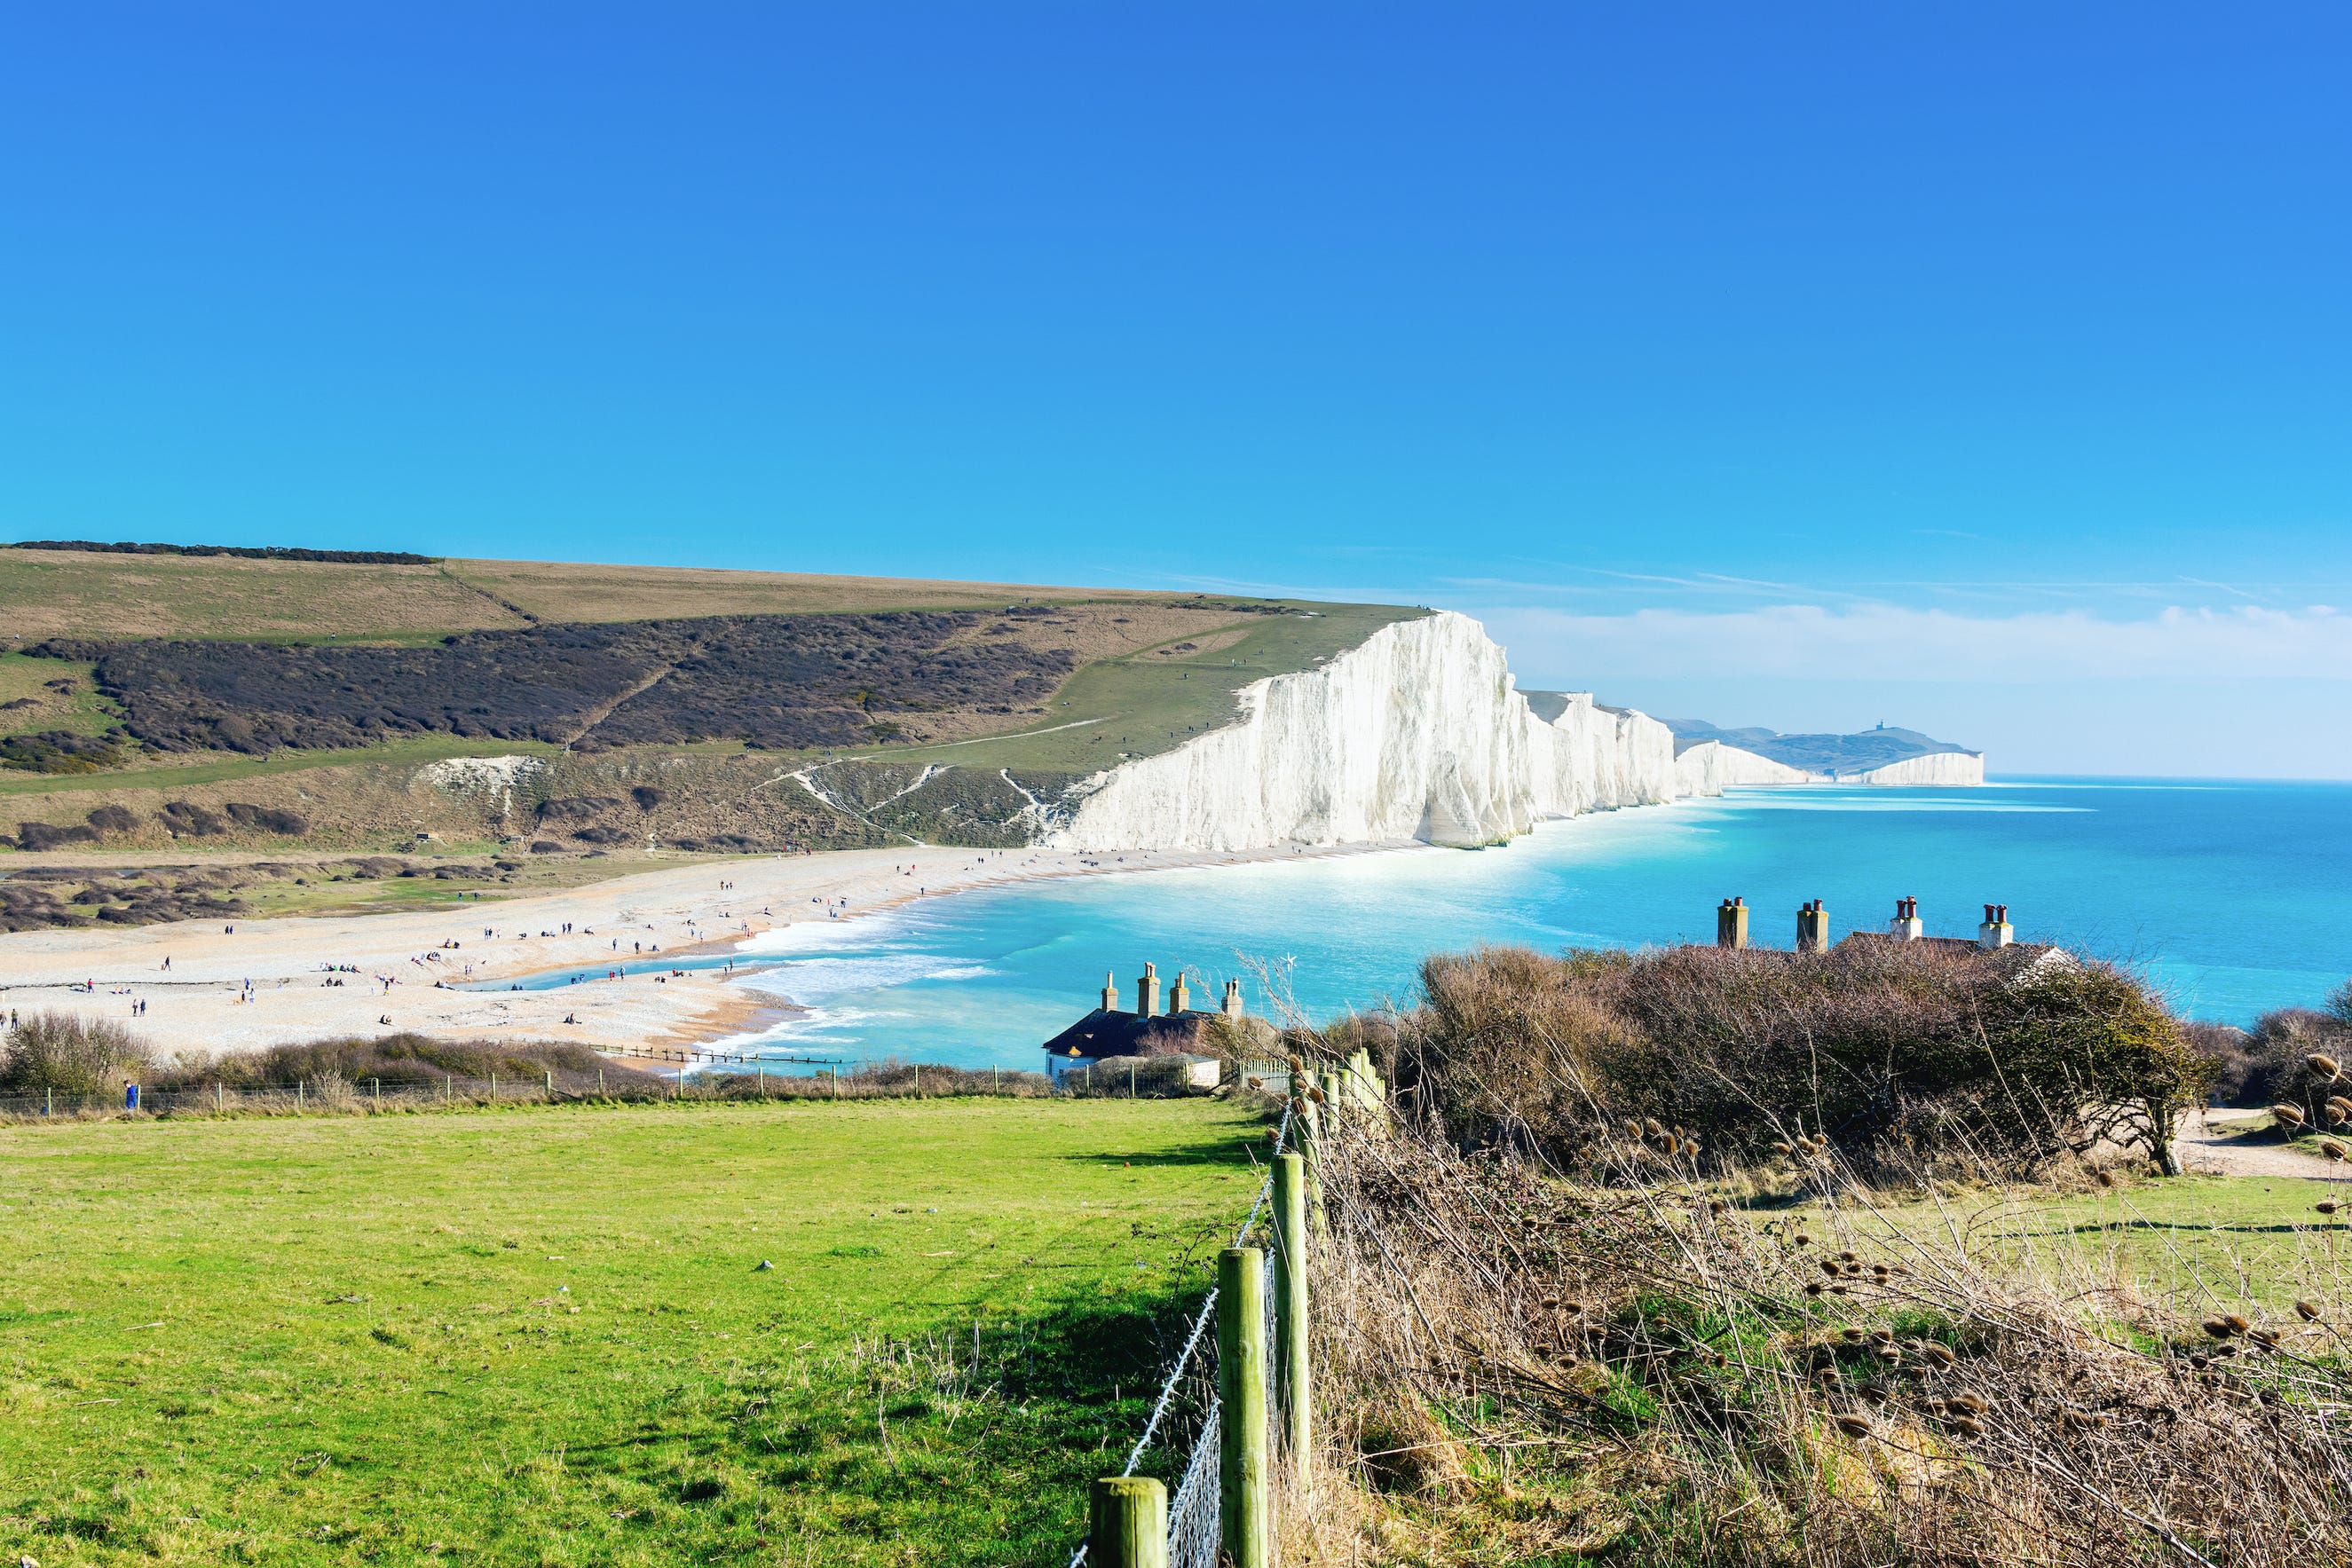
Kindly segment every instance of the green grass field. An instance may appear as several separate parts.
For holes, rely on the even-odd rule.
[[[1970,1254],[1999,1271],[2039,1275],[2083,1291],[2120,1285],[2130,1297],[2168,1302],[2192,1315],[2256,1304],[2276,1313],[2299,1298],[2342,1301],[2352,1296],[2351,1203],[2343,1216],[2322,1216],[2313,1206],[2331,1197],[2352,1200],[2352,1186],[2296,1178],[2190,1176],[2139,1182],[2077,1197],[2031,1190],[1976,1193],[1899,1203],[1854,1222],[1859,1238],[1885,1239],[1889,1226],[1934,1247],[1962,1239]],[[1835,1230],[1814,1207],[1795,1211],[1809,1225]]]
[[[16,1250],[0,1305],[8,1419],[0,1428],[0,1550],[60,1563],[1060,1563],[1081,1528],[1087,1479],[1118,1468],[1173,1328],[1255,1189],[1249,1118],[1215,1103],[991,1101],[659,1106],[301,1120],[89,1124],[0,1131],[0,1166]]]

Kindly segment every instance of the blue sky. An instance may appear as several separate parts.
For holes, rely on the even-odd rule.
[[[0,535],[203,539],[1408,599],[1480,614],[1531,684],[1784,729],[1905,720],[1990,750],[1995,769],[2351,776],[2352,439],[2352,11],[2339,5],[556,5],[15,7],[0,35]]]

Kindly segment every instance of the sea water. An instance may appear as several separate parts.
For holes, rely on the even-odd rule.
[[[863,918],[803,924],[751,939],[736,955],[770,966],[737,983],[782,996],[809,1010],[756,1038],[761,1051],[856,1061],[885,1058],[1036,1069],[1042,1042],[1097,1004],[1107,969],[1116,974],[1127,1009],[1146,959],[1157,963],[1163,993],[1181,969],[1205,1008],[1238,976],[1253,1011],[1268,1010],[1271,988],[1318,1018],[1343,1008],[1411,1002],[1423,957],[1500,942],[1540,949],[1712,941],[1717,903],[1744,896],[1756,945],[1792,946],[1799,904],[1825,899],[1834,933],[1885,929],[1898,897],[1917,896],[1928,934],[1973,937],[1985,903],[2007,904],[2020,940],[2045,941],[2138,967],[2189,1017],[2242,1023],[2272,1007],[2316,1005],[2352,971],[2352,784],[2012,779],[1978,789],[1809,788],[1735,791],[1722,799],[1588,815],[1482,852],[1423,848],[1045,881],[926,899]]]

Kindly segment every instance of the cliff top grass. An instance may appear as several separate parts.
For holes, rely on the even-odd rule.
[[[823,613],[921,608],[1000,608],[1013,602],[1160,601],[1194,597],[1154,591],[605,564],[457,559],[415,565],[119,554],[0,548],[0,625],[29,643],[45,637],[346,640],[419,643],[462,631],[521,628],[534,622],[606,622],[734,614]]]
[[[1062,1563],[1082,1527],[1087,1483],[1139,1429],[1161,1345],[1254,1191],[1247,1117],[1213,1102],[971,1102],[728,1104],[17,1127],[0,1133],[6,1206],[22,1246],[0,1297],[8,1420],[0,1426],[0,1549],[52,1563],[672,1563],[761,1559],[788,1545],[825,1563]]]
[[[1056,694],[1043,724],[1008,735],[961,744],[863,750],[846,755],[888,760],[1016,770],[1089,772],[1116,766],[1123,759],[1163,752],[1233,720],[1240,689],[1267,676],[1306,671],[1343,653],[1391,624],[1421,617],[1426,612],[1391,605],[1319,604],[1294,606],[1292,614],[1252,616],[1223,635],[1185,637],[1080,669]]]

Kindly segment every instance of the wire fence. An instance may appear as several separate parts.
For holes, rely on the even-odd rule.
[[[1193,1317],[1182,1347],[1171,1364],[1147,1422],[1118,1475],[1133,1476],[1165,1429],[1190,1430],[1190,1450],[1169,1507],[1167,1568],[1217,1568],[1221,1540],[1222,1486],[1220,1457],[1223,1412],[1217,1390],[1217,1343],[1214,1329],[1220,1291],[1213,1285]],[[1269,1156],[1262,1186],[1230,1245],[1243,1248],[1272,1200],[1276,1162]],[[1262,1264],[1265,1343],[1273,1343],[1276,1292],[1273,1281],[1275,1252],[1267,1249]],[[1285,1109],[1271,1146],[1274,1156],[1287,1151],[1293,1113]],[[1070,1557],[1070,1568],[1081,1568],[1088,1560],[1090,1542],[1082,1541]],[[1189,1404],[1196,1414],[1182,1422],[1181,1409]],[[1269,1423],[1275,1383],[1268,1378]]]

